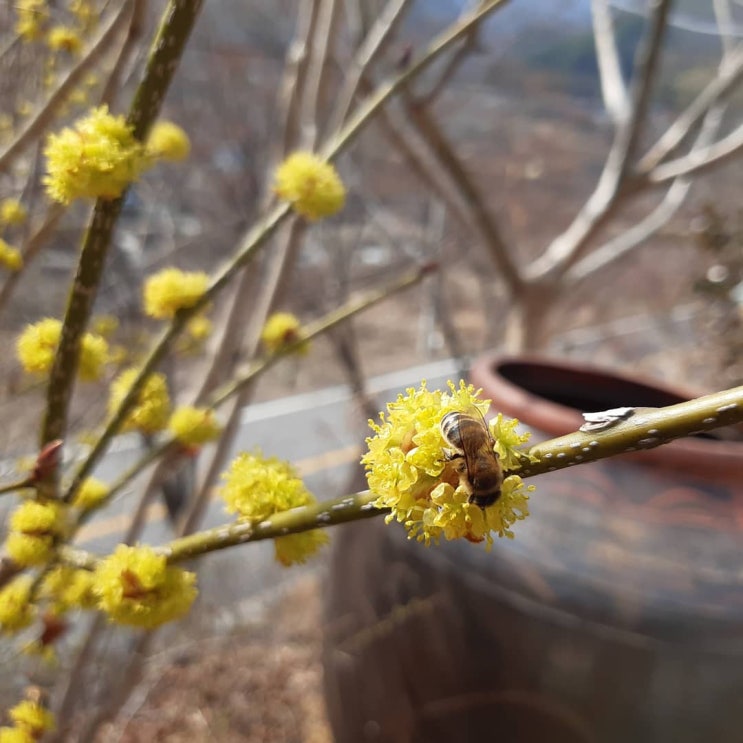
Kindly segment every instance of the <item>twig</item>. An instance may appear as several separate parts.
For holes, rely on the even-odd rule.
[[[626,121],[629,114],[630,104],[626,85],[622,75],[613,22],[608,0],[592,0],[591,6],[593,22],[594,38],[603,100],[607,112],[615,125],[621,125]]]
[[[535,445],[525,452],[537,458],[513,473],[527,478],[637,450],[649,450],[679,438],[725,426],[743,422],[743,386],[661,408],[639,409],[634,416],[605,431],[589,433],[576,432]],[[172,541],[158,548],[171,564],[184,561],[206,553],[240,544],[284,536],[288,534],[345,523],[386,513],[372,505],[378,496],[368,491],[329,500],[279,513],[258,523],[235,523],[227,524]],[[97,564],[97,557],[85,551],[62,546],[60,556],[64,562],[79,568],[91,569]]]

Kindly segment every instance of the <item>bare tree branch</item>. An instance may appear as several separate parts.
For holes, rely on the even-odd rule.
[[[328,131],[336,131],[347,118],[363,77],[374,61],[383,50],[390,36],[403,18],[405,12],[410,4],[410,0],[388,0],[387,4],[379,15],[366,37],[361,44],[346,70],[343,87],[337,97],[337,102],[329,123]]]
[[[630,104],[626,85],[622,75],[611,13],[608,0],[592,0],[592,12],[594,37],[603,101],[608,114],[616,125],[621,125],[628,119]]]

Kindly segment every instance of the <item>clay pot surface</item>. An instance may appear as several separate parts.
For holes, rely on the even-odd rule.
[[[328,708],[338,743],[365,741],[420,741],[501,740],[517,743],[612,743],[740,741],[743,728],[743,500],[743,443],[703,436],[534,478],[530,518],[515,525],[515,540],[499,540],[492,553],[460,541],[427,548],[407,540],[401,527],[378,522],[344,527],[337,536],[329,584],[325,662]],[[624,406],[656,407],[687,400],[693,393],[596,369],[542,358],[501,358],[492,355],[474,365],[471,381],[493,400],[493,408],[520,419],[540,439],[575,431],[582,422],[580,413]]]

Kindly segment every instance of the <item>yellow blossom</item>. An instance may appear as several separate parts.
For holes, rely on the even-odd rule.
[[[52,366],[61,334],[62,322],[53,318],[47,318],[26,327],[17,340],[17,352],[20,363],[27,372],[40,375],[47,374]],[[99,379],[108,358],[108,344],[102,337],[92,333],[85,333],[82,338],[78,374],[83,381],[93,381]]]
[[[47,5],[46,0],[15,0],[14,6],[16,10],[17,18],[15,28],[15,32],[25,41],[33,41],[41,37],[43,32],[43,27],[49,17],[49,11]]]
[[[274,353],[291,344],[301,340],[303,336],[301,325],[297,317],[290,313],[284,312],[277,312],[268,318],[261,332],[261,339],[268,353]],[[309,347],[309,341],[298,345],[295,352],[302,354],[308,353]]]
[[[66,511],[62,505],[55,502],[41,503],[33,501],[25,501],[11,514],[8,533],[5,544],[5,549],[10,558],[23,567],[43,564],[49,560],[56,538],[66,532]]]
[[[104,314],[93,318],[91,325],[92,331],[105,338],[108,338],[115,333],[119,326],[119,322],[116,316]]]
[[[30,625],[34,618],[35,608],[30,602],[31,590],[33,579],[29,576],[24,575],[15,578],[0,590],[0,629],[4,632],[13,633]]]
[[[22,701],[9,710],[9,717],[15,724],[18,729],[23,729],[29,732],[35,740],[41,737],[44,732],[54,730],[55,726],[54,715],[39,703],[39,702],[28,699]]]
[[[208,288],[209,278],[205,272],[185,272],[175,268],[167,268],[151,276],[146,280],[143,293],[145,314],[157,319],[168,319],[173,317],[178,310],[191,307],[199,301]]]
[[[142,145],[134,138],[132,129],[123,117],[110,114],[106,106],[93,109],[75,123],[73,128],[65,128],[58,134],[49,134],[44,152],[47,159],[47,174],[43,179],[48,194],[53,200],[66,204],[78,198],[96,198],[112,199],[120,197],[129,184],[136,181],[147,164]]]
[[[6,198],[0,202],[0,224],[11,225],[19,225],[24,223],[27,217],[27,212],[26,208],[18,199],[12,198]]]
[[[96,6],[95,0],[70,0],[69,5],[69,10],[75,17],[78,23],[86,33],[92,31],[97,25],[100,12]]]
[[[242,453],[236,457],[222,477],[225,483],[219,492],[229,513],[238,513],[241,520],[259,522],[273,515],[296,507],[315,504],[315,498],[305,487],[303,482],[291,465],[274,457],[267,458],[257,454]],[[328,541],[327,536],[321,529],[289,535],[274,540],[276,559],[284,565],[303,562]]]
[[[180,568],[167,565],[165,557],[157,554],[150,546],[132,546],[119,545],[113,554],[99,562],[94,574],[94,591],[99,599],[99,608],[107,613],[111,620],[118,623],[150,629],[180,617],[187,612],[196,596],[195,575]]]
[[[123,430],[138,430],[144,433],[155,433],[161,430],[166,426],[170,412],[170,402],[167,385],[167,379],[163,374],[153,373],[148,377],[138,395],[136,404],[129,413],[123,426]],[[128,369],[123,372],[112,382],[108,406],[109,414],[113,415],[132,386],[139,372],[135,369]]]
[[[61,52],[65,52],[71,54],[78,54],[82,46],[82,41],[78,32],[74,28],[59,25],[52,28],[47,35],[47,44],[52,51]]]
[[[0,727],[0,743],[36,743],[36,738],[34,738],[30,732],[22,728]]]
[[[168,424],[168,428],[173,437],[186,447],[198,447],[219,437],[221,429],[214,415],[213,411],[208,409],[188,406],[179,406],[172,414]]]
[[[4,240],[0,237],[0,264],[12,271],[17,271],[21,269],[23,265],[23,259],[20,251],[16,248],[11,246]]]
[[[93,477],[88,477],[82,483],[72,502],[74,506],[85,510],[97,507],[108,495],[110,489],[107,484]]]
[[[212,323],[210,319],[202,315],[196,315],[189,320],[186,326],[186,331],[194,341],[203,341],[211,335],[212,331]]]
[[[386,520],[396,520],[404,524],[410,536],[426,543],[447,539],[464,538],[477,542],[486,540],[489,548],[493,541],[493,535],[512,537],[511,525],[528,515],[528,493],[534,486],[525,487],[520,477],[512,474],[503,481],[500,498],[485,508],[469,502],[471,493],[467,481],[445,456],[445,450],[450,448],[441,431],[441,422],[446,413],[473,411],[477,416],[486,415],[490,402],[480,399],[472,386],[460,381],[459,388],[449,381],[449,392],[429,391],[424,381],[419,389],[410,388],[394,402],[387,404],[387,414],[381,414],[381,423],[369,422],[375,434],[367,440],[369,451],[362,457],[371,491],[378,495],[375,506],[392,510]],[[516,422],[504,422],[500,415],[495,424],[490,423],[490,432],[494,438],[494,451],[512,467],[527,455],[514,449],[529,438],[515,433]]]
[[[147,153],[154,158],[174,162],[183,161],[190,153],[190,142],[188,136],[182,128],[170,121],[158,121],[152,127],[147,138],[146,145]]]
[[[295,211],[311,220],[315,220],[335,214],[342,208],[345,202],[345,188],[334,167],[311,152],[297,151],[287,157],[279,166],[276,172],[274,190],[279,198],[290,203]]]
[[[93,572],[85,570],[73,568],[69,566],[59,565],[49,571],[44,577],[41,588],[41,596],[51,602],[54,613],[60,614],[72,608],[93,609],[97,604],[97,598],[93,592]]]

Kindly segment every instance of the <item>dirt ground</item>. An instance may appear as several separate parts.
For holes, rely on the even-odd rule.
[[[215,741],[222,743],[332,743],[332,736],[326,720],[322,693],[320,580],[316,574],[303,576],[284,589],[282,596],[258,619],[242,627],[234,633],[200,641],[194,641],[153,659],[140,688],[133,696],[146,692],[145,700],[139,707],[100,732],[96,742],[118,741],[124,743]]]

